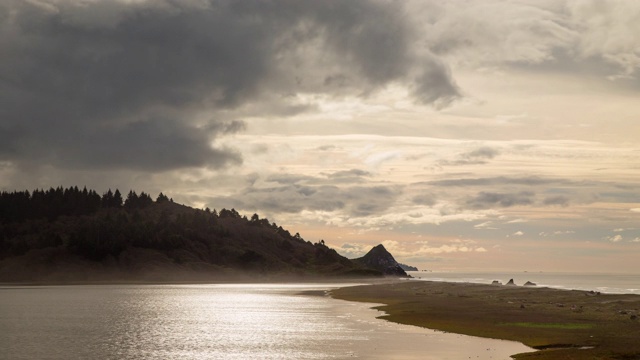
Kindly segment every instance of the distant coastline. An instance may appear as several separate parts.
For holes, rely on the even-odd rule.
[[[490,284],[495,280],[505,283],[510,279],[514,279],[516,285],[522,285],[528,281],[536,283],[538,287],[546,287],[559,289],[593,291],[615,294],[640,294],[640,274],[616,273],[583,273],[561,272],[445,272],[407,272],[417,280]]]

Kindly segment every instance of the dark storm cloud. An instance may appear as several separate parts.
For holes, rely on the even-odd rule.
[[[529,205],[533,204],[533,198],[535,194],[533,192],[523,191],[516,193],[506,193],[484,192],[480,192],[473,198],[468,200],[467,204],[473,208],[482,209],[490,208],[498,206],[499,207],[509,207],[521,205]]]
[[[61,167],[139,168],[151,171],[193,166],[220,167],[242,161],[236,152],[210,145],[222,134],[243,130],[241,123],[227,113],[264,97],[284,103],[268,107],[281,114],[290,107],[286,99],[297,92],[324,92],[333,96],[347,94],[366,95],[391,82],[403,82],[413,89],[416,100],[436,106],[446,105],[460,94],[446,67],[434,57],[420,58],[412,52],[414,34],[401,3],[369,1],[156,1],[129,3],[110,1],[80,2],[70,0],[32,2],[8,0],[0,5],[0,159],[37,165],[51,164]]]
[[[226,207],[253,211],[258,209],[265,211],[276,213],[297,213],[305,210],[332,211],[344,208],[345,204],[344,200],[340,197],[341,191],[338,187],[332,186],[325,186],[313,187],[297,185],[286,185],[277,187],[263,188],[251,188],[247,189],[240,194],[235,194],[228,197],[221,197],[212,199],[210,206],[215,208]]]
[[[338,184],[340,183],[344,184],[353,183],[359,183],[366,182],[368,178],[372,176],[370,172],[359,169],[353,169],[349,170],[339,171],[329,174],[326,174],[327,180],[334,184]]]
[[[359,169],[350,169],[352,170],[338,171],[327,175],[328,178],[336,179],[337,178],[345,178],[362,177],[366,177],[371,176],[370,172]]]
[[[467,153],[463,155],[465,156],[464,157],[475,159],[481,158],[486,159],[492,159],[499,154],[499,151],[495,149],[488,147],[482,147]]]
[[[91,167],[95,164],[104,167],[116,167],[145,170],[168,170],[177,166],[194,167],[208,165],[218,167],[241,162],[240,154],[231,149],[212,148],[208,144],[208,135],[190,126],[181,126],[175,121],[164,119],[153,119],[127,124],[114,129],[103,129],[99,132],[88,132],[77,138],[72,134],[66,135],[60,134],[66,143],[50,143],[50,148],[58,151],[51,151],[44,155],[46,160],[52,164],[70,167]],[[85,150],[91,148],[91,153]]]
[[[535,176],[529,177],[501,177],[477,178],[449,179],[433,181],[426,183],[429,185],[447,187],[487,186],[495,186],[518,185],[530,186],[551,185],[566,185],[570,184],[579,185],[576,183],[562,179],[543,178]]]
[[[322,151],[328,151],[337,149],[338,148],[334,145],[325,145],[318,147],[317,150]]]
[[[570,200],[567,196],[557,195],[559,196],[554,196],[548,197],[543,200],[543,204],[546,205],[554,205],[565,206],[569,205]]]
[[[363,216],[367,216],[381,213],[389,208],[401,194],[400,188],[388,186],[363,187],[352,187],[345,189],[343,196],[349,200],[350,209],[349,210],[352,216],[358,217]]]
[[[589,204],[595,202],[621,202],[638,202],[637,186],[632,186],[626,191],[619,191],[621,184],[614,182],[603,181],[583,180],[578,181],[559,178],[548,178],[535,176],[525,177],[514,177],[500,176],[498,177],[449,179],[425,182],[411,184],[434,193],[444,194],[450,189],[456,189],[451,194],[462,192],[466,194],[458,196],[458,203],[463,206],[479,209],[495,207],[509,207],[519,205],[554,206],[568,206],[572,204]],[[438,188],[435,191],[432,187]]]
[[[353,169],[349,170],[339,171],[327,174],[321,173],[324,177],[296,174],[277,174],[269,175],[265,180],[270,182],[274,182],[283,185],[292,185],[301,184],[320,185],[325,184],[356,183],[364,181],[364,178],[372,176],[370,172],[358,169]]]
[[[297,185],[301,184],[316,185],[328,184],[328,185],[363,182],[365,177],[370,177],[372,173],[358,169],[350,169],[352,170],[339,171],[327,174],[321,173],[322,177],[297,174],[289,174],[285,173],[268,175],[265,180],[283,185]]]
[[[276,175],[271,175],[266,178],[266,181],[273,182],[280,184],[288,184],[293,185],[302,182],[316,181],[318,179],[312,176],[293,174],[278,174]]]
[[[261,59],[265,51],[260,34],[246,34],[241,31],[247,26],[240,21],[234,22],[213,11],[204,14],[193,9],[154,5],[127,5],[113,2],[79,3],[64,0],[50,10],[34,7],[25,2],[6,2],[0,10],[9,20],[3,28],[2,83],[0,91],[3,134],[13,133],[13,138],[1,140],[15,150],[14,154],[0,154],[4,158],[75,167],[136,167],[149,170],[163,170],[177,167],[211,165],[215,167],[239,161],[239,155],[224,149],[214,149],[208,144],[217,134],[239,130],[238,122],[212,122],[204,129],[189,121],[200,102],[209,101],[218,106],[227,107],[239,102],[255,90],[255,78],[263,78],[267,67]],[[102,9],[113,16],[108,19],[101,18]],[[225,37],[213,34],[222,34],[226,28],[230,30]],[[245,43],[244,47],[233,46],[237,42]]]
[[[437,108],[442,108],[447,106],[460,97],[460,91],[452,78],[447,67],[436,58],[429,58],[424,65],[422,74],[416,79],[413,89],[414,96],[420,101],[425,104],[432,104]]]
[[[294,185],[287,185],[278,187],[262,188],[249,188],[242,192],[231,196],[214,198],[210,202],[209,206],[213,208],[230,207],[247,211],[261,210],[273,213],[297,213],[304,210],[315,211],[335,211],[340,210],[352,217],[361,217],[381,213],[395,203],[402,191],[397,187],[377,186],[360,186],[342,187],[327,185],[314,186]]]
[[[454,160],[443,160],[439,162],[439,165],[446,166],[468,165],[485,164],[489,160],[495,158],[500,152],[496,149],[489,147],[480,147],[480,148],[467,152],[458,155],[458,159]]]
[[[436,197],[432,194],[419,194],[421,195],[414,196],[412,199],[412,203],[413,203],[417,205],[421,205],[432,206],[436,204]]]

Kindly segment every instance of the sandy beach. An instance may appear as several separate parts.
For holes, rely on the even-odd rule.
[[[638,317],[640,310],[640,295],[604,294],[595,292],[534,287],[417,281],[402,281],[391,283],[349,287],[333,290],[332,296],[339,299],[384,304],[375,308],[387,313],[380,318],[399,323],[420,326],[443,331],[483,337],[517,341],[539,350],[533,353],[515,354],[516,359],[640,359],[640,321]]]

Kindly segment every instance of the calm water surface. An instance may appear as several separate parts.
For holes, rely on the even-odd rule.
[[[519,343],[470,337],[391,323],[374,318],[383,313],[370,309],[372,305],[337,300],[322,296],[300,295],[300,291],[336,288],[338,284],[244,285],[165,285],[14,287],[0,287],[0,358],[5,359],[353,359],[467,359],[509,359],[510,354],[532,350]]]

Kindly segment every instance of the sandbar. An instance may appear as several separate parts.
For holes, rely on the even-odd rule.
[[[335,299],[384,304],[373,307],[386,313],[379,318],[402,324],[414,325],[447,332],[490,338],[516,341],[540,351],[516,354],[512,357],[519,359],[640,359],[640,321],[638,317],[640,310],[640,295],[626,294],[606,294],[588,291],[552,289],[553,288],[422,281],[399,281],[390,283],[345,287],[330,292]]]

